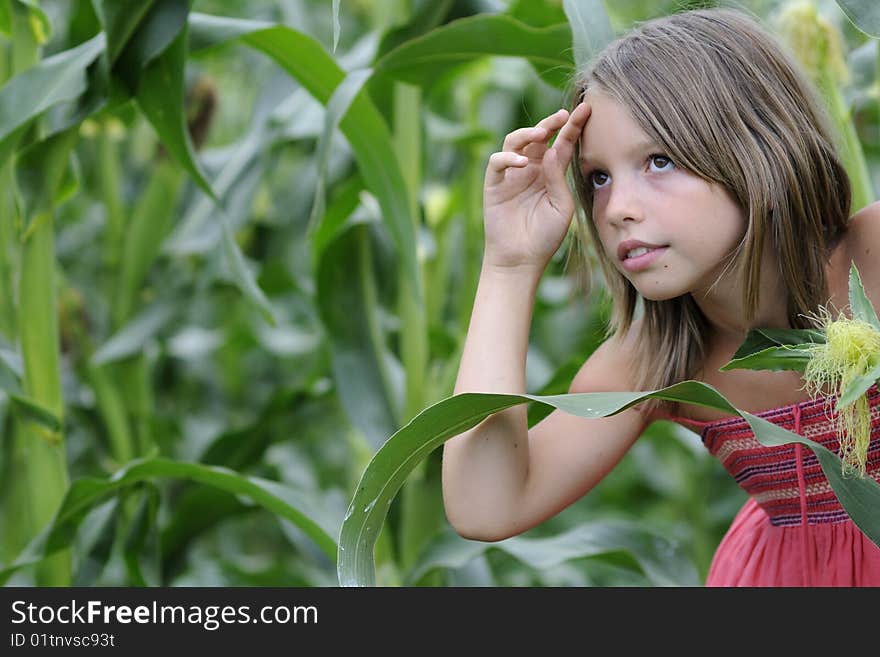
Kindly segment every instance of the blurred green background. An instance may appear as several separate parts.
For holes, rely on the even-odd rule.
[[[755,13],[788,44],[820,86],[856,186],[855,210],[873,200],[880,167],[876,40],[855,28],[835,1],[744,2],[456,0],[230,1],[87,2],[0,0],[0,260],[0,559],[6,584],[263,586],[336,586],[334,543],[359,476],[382,442],[421,410],[451,394],[482,255],[481,184],[486,161],[510,130],[533,123],[562,106],[575,57],[567,14],[578,8],[595,34],[624,32],[637,22],[691,7],[725,5]],[[617,586],[700,585],[715,548],[745,496],[706,452],[695,433],[658,421],[596,490],[521,538],[481,545],[453,535],[442,512],[439,449],[420,465],[395,500],[376,550],[378,584],[441,586]],[[527,367],[529,393],[564,393],[576,369],[602,340],[610,306],[601,284],[584,289],[566,242],[543,278],[535,309]]]

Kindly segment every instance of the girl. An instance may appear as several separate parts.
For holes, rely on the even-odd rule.
[[[814,93],[792,60],[755,20],[733,10],[689,11],[648,22],[605,48],[577,83],[573,107],[506,135],[502,150],[490,156],[484,184],[485,245],[481,276],[454,392],[524,393],[526,355],[533,302],[541,274],[567,233],[576,205],[564,175],[571,162],[576,190],[615,305],[610,337],[587,359],[571,383],[570,393],[658,389],[689,378],[713,385],[736,406],[837,449],[833,420],[826,416],[826,399],[809,400],[798,373],[740,370],[721,372],[752,327],[805,328],[819,307],[844,308],[848,302],[848,271],[854,262],[873,305],[880,306],[880,204],[871,205],[850,218],[850,186]],[[449,522],[465,538],[495,542],[528,530],[589,492],[615,465],[654,419],[673,419],[699,431],[705,444],[751,496],[717,549],[706,585],[775,586],[880,585],[880,549],[859,531],[839,505],[812,452],[797,445],[763,448],[743,420],[695,406],[654,403],[631,408],[611,417],[585,420],[557,410],[529,430],[525,405],[499,413],[444,444],[442,493]],[[868,393],[873,425],[867,475],[880,478],[880,394],[875,385]]]

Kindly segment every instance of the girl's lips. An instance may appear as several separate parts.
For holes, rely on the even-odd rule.
[[[629,258],[622,260],[622,265],[628,272],[636,272],[641,271],[647,268],[656,260],[661,257],[668,247],[663,246],[653,249],[642,255],[633,258]]]

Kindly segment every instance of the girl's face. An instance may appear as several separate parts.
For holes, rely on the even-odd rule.
[[[678,167],[638,125],[625,106],[594,88],[589,90],[586,99],[593,108],[581,139],[581,164],[586,185],[593,189],[593,219],[605,253],[642,296],[651,300],[666,300],[688,293],[703,297],[723,270],[725,259],[741,242],[747,227],[745,215],[726,190]]]

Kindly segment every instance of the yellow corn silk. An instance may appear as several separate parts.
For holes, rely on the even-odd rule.
[[[804,375],[807,390],[813,398],[825,393],[840,396],[855,379],[866,375],[880,363],[880,332],[867,322],[848,318],[842,314],[835,321],[825,309],[817,319],[826,335],[826,343],[813,345],[808,349],[811,353]],[[853,402],[838,410],[837,428],[844,471],[864,476],[871,431],[870,410],[867,397],[864,393]],[[829,405],[833,403],[829,397]]]

